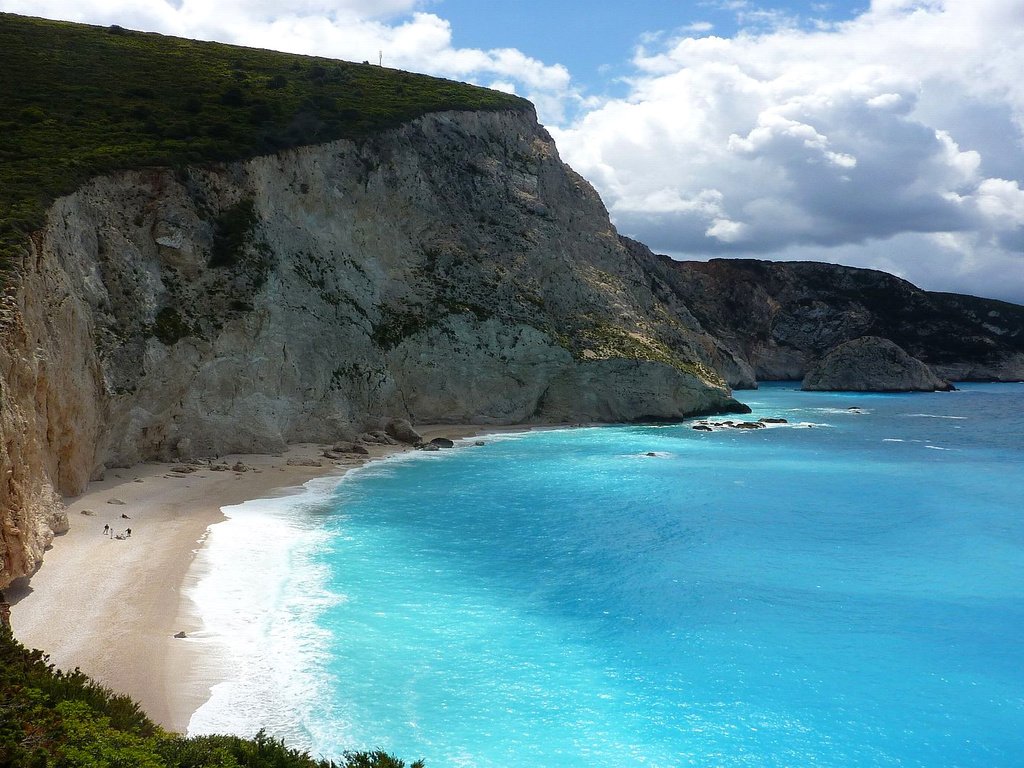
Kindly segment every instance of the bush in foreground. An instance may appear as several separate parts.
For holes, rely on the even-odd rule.
[[[76,669],[73,673],[56,670],[42,651],[25,649],[13,636],[9,627],[0,624],[0,768],[403,768],[406,763],[382,751],[345,753],[340,762],[312,758],[308,753],[286,747],[283,742],[260,731],[253,739],[230,736],[205,736],[188,738],[161,730],[129,697],[111,692]],[[409,768],[424,768],[419,760]]]

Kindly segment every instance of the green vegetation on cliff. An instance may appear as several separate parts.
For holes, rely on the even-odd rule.
[[[470,85],[376,66],[134,32],[116,26],[107,28],[29,18],[0,13],[0,220],[0,269],[13,267],[28,234],[42,226],[45,209],[57,197],[71,192],[94,175],[122,169],[233,161],[302,145],[369,136],[427,113],[448,110],[530,110],[533,106],[521,98]]]
[[[0,622],[0,765],[15,768],[320,768],[404,768],[405,763],[381,751],[347,753],[340,763],[314,758],[260,732],[252,739],[224,736],[185,737],[164,732],[150,720],[129,697],[112,693],[77,670],[69,673],[55,670],[41,651],[28,650],[14,639],[9,628]],[[409,768],[423,768],[422,762],[415,762]]]

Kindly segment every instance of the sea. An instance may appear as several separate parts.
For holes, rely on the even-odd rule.
[[[788,422],[754,430],[694,430],[692,424],[588,427],[499,434],[459,441],[453,450],[404,454],[307,487],[298,495],[226,508],[227,521],[212,527],[196,563],[198,578],[190,593],[205,624],[199,642],[219,645],[229,660],[225,679],[191,720],[189,734],[224,732],[252,735],[260,728],[313,755],[336,759],[348,750],[381,749],[431,768],[623,768],[627,766],[1019,768],[1024,765],[1024,384],[963,384],[958,392],[927,394],[806,393],[782,382],[738,395],[760,416]]]

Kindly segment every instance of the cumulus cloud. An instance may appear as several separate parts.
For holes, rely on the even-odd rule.
[[[598,186],[620,229],[665,253],[688,258],[735,254],[836,260],[836,254],[862,265],[893,269],[928,287],[953,290],[961,283],[1024,302],[1024,164],[1021,151],[1024,115],[1024,6],[1018,0],[877,0],[853,21],[802,28],[787,17],[769,18],[750,2],[732,2],[739,19],[754,24],[730,39],[679,32],[676,37],[650,36],[636,52],[629,96],[607,100],[555,134],[566,160]],[[891,247],[894,242],[910,248],[905,260]]]

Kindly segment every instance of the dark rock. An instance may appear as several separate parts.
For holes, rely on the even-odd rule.
[[[766,424],[759,422],[741,422],[732,425],[730,425],[737,429],[755,429],[764,428]]]
[[[379,444],[386,445],[396,445],[400,442],[382,430],[376,430],[371,433],[376,439]]]
[[[486,445],[485,441],[479,440],[474,442],[474,445],[478,447],[482,447],[482,446]]]
[[[388,421],[385,427],[385,433],[398,441],[411,445],[417,445],[423,441],[422,437],[412,426],[407,419],[393,418]]]
[[[440,448],[454,448],[454,442],[447,438],[442,437],[438,437],[430,441],[429,445],[434,445]]]
[[[953,389],[951,384],[938,378],[925,363],[913,357],[890,340],[874,336],[866,336],[841,344],[833,349],[809,370],[801,389],[811,391],[877,391],[881,392],[946,391]]]
[[[187,638],[187,634],[183,631],[178,631],[180,632],[175,633],[173,637],[178,639],[182,639]]]
[[[364,446],[357,443],[349,442],[337,442],[332,449],[333,452],[350,454],[369,455],[369,450]]]
[[[697,424],[692,426],[693,430],[710,432],[713,431],[712,427],[706,424]]]
[[[955,294],[925,291],[904,280],[880,271],[813,262],[775,262],[747,259],[714,259],[704,262],[678,262],[663,256],[663,263],[675,273],[669,286],[707,331],[717,337],[727,349],[753,369],[758,380],[801,380],[814,362],[838,345],[869,333],[887,338],[930,366],[939,378],[962,380],[1020,381],[1024,375],[1024,307],[1000,301]]]
[[[765,424],[785,424],[789,423],[787,419],[783,418],[771,417],[765,417],[758,420]]]
[[[422,445],[419,450],[428,451],[440,451],[440,446],[432,442]]]

